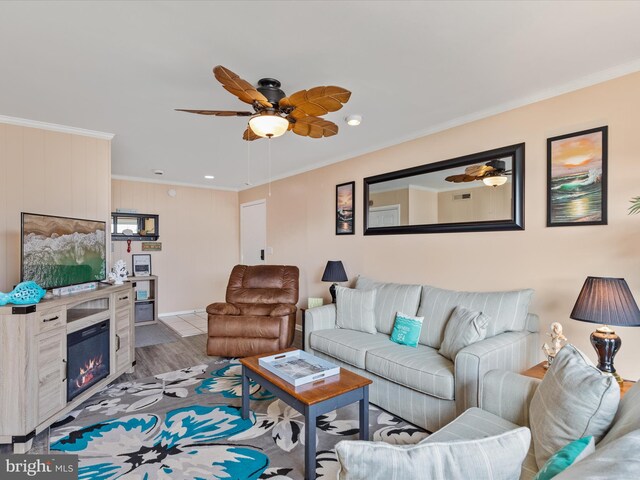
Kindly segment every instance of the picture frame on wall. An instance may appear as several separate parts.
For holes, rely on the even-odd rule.
[[[344,183],[336,186],[336,235],[352,235],[355,231],[355,181]]]
[[[133,271],[133,275],[137,277],[151,276],[151,254],[133,254],[132,257]]]
[[[607,172],[608,126],[595,128],[558,136],[547,139],[547,226],[607,225]]]

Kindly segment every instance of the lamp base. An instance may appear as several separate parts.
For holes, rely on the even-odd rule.
[[[336,304],[336,283],[334,283],[330,286],[329,290],[331,295],[332,301],[332,303]]]
[[[598,363],[597,367],[602,371],[615,377],[618,383],[622,385],[623,381],[619,375],[617,374],[613,364],[615,356],[621,345],[621,339],[613,330],[606,326],[604,326],[599,328],[591,334],[590,339],[593,346],[597,353],[598,359]]]

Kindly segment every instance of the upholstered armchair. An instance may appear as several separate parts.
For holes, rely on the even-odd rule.
[[[213,303],[207,307],[208,319],[208,331],[207,354],[228,357],[242,357],[278,351],[287,348],[292,344],[295,332],[296,306],[299,296],[299,269],[294,266],[272,265],[260,265],[256,266],[236,265],[231,272],[226,292],[226,303]]]

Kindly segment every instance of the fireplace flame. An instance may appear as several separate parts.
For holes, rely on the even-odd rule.
[[[102,364],[102,355],[89,359],[85,364],[84,367],[80,367],[80,372],[76,378],[75,383],[78,388],[82,388],[94,379],[97,370]]]

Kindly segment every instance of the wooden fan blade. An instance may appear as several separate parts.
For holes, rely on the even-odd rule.
[[[252,104],[256,101],[266,107],[272,107],[272,105],[263,94],[256,90],[255,87],[245,80],[241,78],[236,74],[228,69],[220,65],[213,68],[214,77],[222,84],[224,88],[245,103]]]
[[[334,123],[318,117],[308,116],[296,121],[293,125],[292,131],[299,135],[314,138],[329,137],[338,134],[338,126]]]
[[[175,111],[179,111],[203,115],[218,116],[226,116],[224,117],[236,116],[240,117],[245,116],[250,116],[255,113],[244,111],[232,111],[210,110],[203,110],[181,109],[175,109]]]
[[[452,175],[445,178],[445,181],[447,181],[455,183],[470,182],[475,180],[479,178],[465,174],[455,174],[457,175]]]
[[[291,112],[292,117],[296,119],[302,118],[306,116],[319,116],[331,112],[339,110],[350,98],[351,92],[341,87],[333,86],[321,86],[306,90],[302,90],[280,100],[279,105],[281,107],[287,106],[296,108]]]
[[[252,129],[248,126],[247,127],[242,138],[247,141],[251,141],[263,138],[255,134]]]
[[[465,170],[465,174],[477,177],[481,177],[487,174],[487,173],[495,170],[495,168],[491,166],[485,165],[474,165],[466,168]]]

